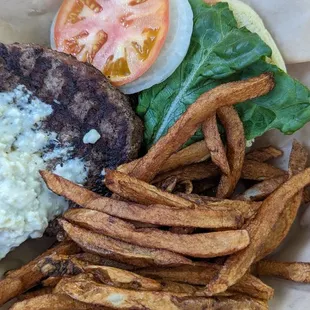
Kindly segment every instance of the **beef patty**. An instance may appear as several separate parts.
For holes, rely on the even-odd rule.
[[[103,168],[114,168],[120,164],[131,160],[137,157],[142,138],[142,123],[133,111],[128,98],[110,84],[100,71],[90,65],[77,61],[74,57],[35,45],[23,44],[16,44],[8,45],[0,44],[0,91],[12,91],[19,85],[23,85],[36,96],[53,107],[53,114],[43,121],[42,129],[58,133],[57,139],[61,146],[73,145],[74,149],[69,156],[83,158],[89,169],[88,179],[85,186],[99,192],[102,188],[101,172]],[[97,130],[102,137],[94,144],[83,144],[83,136],[92,129]],[[58,159],[49,163],[49,169],[53,169],[60,161]],[[48,148],[54,148],[51,144]]]

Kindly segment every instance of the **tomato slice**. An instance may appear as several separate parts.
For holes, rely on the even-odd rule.
[[[64,0],[56,19],[54,31],[54,38],[56,50],[76,56],[78,60],[91,63],[103,73],[116,86],[124,85],[137,79],[150,68],[157,58],[164,43],[168,32],[169,24],[169,0]]]

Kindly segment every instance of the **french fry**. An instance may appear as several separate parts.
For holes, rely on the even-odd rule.
[[[268,161],[272,159],[275,159],[282,156],[283,155],[283,151],[276,148],[272,146],[268,146],[268,147],[259,148],[251,151],[246,154],[246,159],[260,162],[264,162]]]
[[[188,264],[192,264],[192,261],[178,254],[169,251],[146,248],[130,244],[83,229],[73,225],[65,221],[61,220],[61,225],[73,241],[80,245],[85,251],[99,255],[103,257],[136,266],[143,267],[158,265],[175,266]]]
[[[137,274],[127,271],[111,267],[90,265],[85,267],[83,270],[94,275],[95,279],[100,280],[101,283],[121,288],[139,290],[146,290],[155,291],[163,289],[161,283],[155,280],[141,276]]]
[[[268,72],[257,77],[246,80],[224,84],[217,87],[200,96],[196,102],[192,104],[176,123],[171,127],[166,135],[162,137],[136,165],[130,174],[138,179],[143,180],[147,182],[151,182],[161,169],[162,165],[171,155],[179,150],[197,130],[201,124],[219,109],[224,106],[232,105],[267,94],[274,86],[273,76]]]
[[[177,184],[177,177],[170,177],[172,178],[168,178],[165,180],[160,184],[159,183],[157,187],[164,191],[171,193],[173,192]]]
[[[100,305],[117,309],[147,309],[152,310],[163,309],[167,310],[188,309],[220,309],[224,306],[228,309],[268,309],[265,302],[261,302],[247,297],[240,297],[238,304],[234,303],[234,298],[218,297],[216,299],[203,297],[188,297],[189,294],[161,292],[127,290],[100,284],[90,280],[86,281],[77,281],[71,281],[63,284],[62,291],[71,297],[82,302]],[[242,308],[231,307],[233,304]]]
[[[139,270],[136,272],[144,276],[153,278],[159,281],[163,279],[176,282],[185,283],[193,285],[208,285],[213,278],[217,273],[222,266],[214,264],[207,263],[203,266],[187,266],[168,268],[148,268]],[[240,280],[239,282],[229,288],[229,292],[236,293],[245,294],[252,297],[264,300],[268,300],[272,298],[275,291],[270,287],[257,278],[249,274],[245,274]]]
[[[276,277],[301,283],[310,283],[310,263],[292,262],[282,262],[267,260],[262,261],[258,262],[256,267],[256,271],[259,276],[271,276]]]
[[[183,283],[176,282],[167,280],[163,280],[159,279],[158,280],[161,284],[161,291],[165,292],[174,293],[186,294],[189,296],[194,296],[197,292],[198,291],[204,287],[200,286],[195,286]]]
[[[42,286],[45,287],[49,287],[53,288],[54,287],[59,283],[62,278],[63,277],[59,276],[57,277],[49,277],[41,282]]]
[[[212,161],[215,165],[219,167],[223,174],[228,175],[230,174],[230,169],[227,157],[225,148],[221,139],[220,132],[219,134],[217,123],[216,115],[214,114],[203,123],[202,128],[206,145],[210,152]]]
[[[74,254],[80,251],[79,247],[72,242],[66,242],[61,244],[60,244],[55,247],[48,250],[38,257],[22,267],[9,273],[9,275],[0,281],[0,305],[2,305],[8,301],[32,288],[39,283],[44,276],[40,270],[37,266],[38,262],[44,258],[49,256],[53,254]]]
[[[303,189],[290,199],[287,202],[286,208],[283,211],[278,221],[274,225],[273,229],[269,237],[261,251],[260,255],[258,256],[257,261],[264,257],[273,252],[281,243],[287,235],[296,217],[303,198]],[[298,174],[302,170],[306,168],[308,157],[308,152],[298,141],[294,140],[290,156],[289,165],[289,174],[290,176]]]
[[[286,172],[269,164],[251,160],[245,160],[243,168],[241,177],[244,179],[257,181],[261,181],[287,175],[286,174]]]
[[[169,193],[163,191],[147,183],[134,178],[120,172],[111,170],[106,170],[105,184],[112,192],[121,196],[122,197],[138,203],[149,205],[154,204],[159,204],[166,205],[172,207],[194,208],[196,205],[176,195]]]
[[[85,192],[87,197],[91,196],[88,190],[60,177],[47,172],[41,172],[46,181],[49,188],[57,194],[59,194],[86,208],[104,212],[112,216],[147,223],[178,227],[179,226],[209,228],[237,228],[242,222],[242,216],[237,212],[218,211],[205,208],[183,209],[179,207],[195,207],[194,203],[175,195],[161,191],[144,182],[129,177],[119,172],[113,171],[107,171],[107,181],[109,188],[114,190],[117,194],[121,194],[126,198],[132,197],[134,200],[147,203],[148,201],[157,203],[166,202],[167,205],[179,208],[177,209],[159,205],[145,206],[123,201],[118,201],[105,197],[94,194],[93,199],[88,198],[85,204],[83,196]],[[121,175],[121,180],[126,179],[130,180],[125,183],[115,183],[112,187],[112,174],[115,176]],[[118,184],[122,184],[122,188],[119,188]],[[142,188],[137,185],[142,184]]]
[[[86,304],[79,301],[73,299],[68,296],[60,294],[48,294],[40,296],[15,303],[10,309],[11,310],[68,310],[103,310],[108,308],[100,306],[90,304]]]
[[[205,207],[212,210],[222,210],[239,212],[242,216],[246,219],[250,218],[256,214],[258,210],[261,206],[261,202],[252,202],[236,200],[232,200],[222,199],[211,197],[205,196],[201,196],[194,194],[187,194],[179,193],[178,195],[183,198],[191,201],[202,207]]]
[[[210,158],[210,153],[204,141],[200,141],[193,144],[181,150],[176,153],[171,155],[169,159],[164,163],[160,169],[161,173],[179,168],[180,167],[204,161]],[[129,174],[141,159],[137,159],[129,163],[118,166],[117,170],[124,173]]]
[[[91,253],[87,253],[83,252],[85,253],[80,253],[73,256],[75,258],[80,261],[82,261],[89,264],[107,266],[117,268],[125,270],[132,270],[136,268],[136,267],[131,265],[122,263],[108,259],[107,259],[96,254]]]
[[[272,179],[268,179],[257,184],[248,189],[242,194],[236,197],[235,199],[246,201],[254,201],[261,200],[267,197],[277,189],[286,181],[287,181],[288,177],[287,175],[283,175]]]
[[[287,202],[306,186],[310,183],[310,167],[301,173],[293,177],[284,184],[264,201],[255,218],[248,224],[247,229],[251,238],[251,242],[247,248],[228,257],[223,267],[217,275],[206,288],[206,294],[211,295],[226,291],[226,289],[237,282],[247,271],[251,265],[261,253],[261,251],[273,230],[274,226],[281,216],[286,206]]]
[[[233,193],[238,182],[240,178],[243,167],[245,156],[245,138],[243,124],[234,108],[230,106],[222,107],[216,111],[219,118],[225,129],[227,138],[227,157],[230,169],[230,173],[222,175],[217,191],[217,197],[222,198],[229,197]]]
[[[219,176],[220,175],[220,171],[219,169],[214,163],[210,162],[202,162],[200,163],[193,164],[191,165],[185,166],[160,174],[154,179],[153,184],[157,184],[166,180],[167,178],[176,177],[178,181],[179,182],[187,180],[191,180],[191,181],[207,179]]]
[[[245,248],[249,243],[248,232],[245,230],[223,231],[190,235],[179,235],[156,229],[142,229],[136,230],[134,226],[117,218],[113,218],[105,213],[84,209],[71,209],[64,214],[64,218],[69,221],[96,232],[134,244],[142,246],[173,251],[173,252],[190,256],[204,258],[228,255]]]
[[[186,180],[190,180],[195,181],[213,178],[220,175],[220,169],[211,162],[202,162],[199,163],[179,168],[175,170],[164,173],[159,175],[155,178],[153,183],[157,184],[164,181],[168,178],[173,177],[177,178],[178,182]],[[251,160],[245,159],[243,167],[241,176],[243,179],[247,179],[256,181],[260,181],[277,177],[282,176],[286,174],[286,172],[273,166],[269,164]]]
[[[48,294],[52,294],[53,290],[53,288],[51,287],[42,287],[44,288],[40,288],[33,290],[29,291],[23,294],[18,296],[17,299],[18,301],[22,301],[30,299],[36,297]]]
[[[176,191],[180,192],[184,192],[186,194],[191,194],[193,191],[193,184],[191,180],[185,180],[177,184],[176,189]]]

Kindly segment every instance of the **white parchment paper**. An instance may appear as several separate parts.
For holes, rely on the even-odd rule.
[[[289,73],[310,87],[310,39],[309,35],[310,23],[310,0],[243,0],[249,4],[260,14],[269,30],[278,44],[288,66]],[[0,0],[0,41],[5,43],[20,42],[27,43],[32,42],[45,45],[49,45],[49,31],[52,20],[62,0]],[[309,309],[310,299],[310,285],[301,285],[282,280],[266,279],[266,282],[273,286],[276,292],[275,298],[270,303],[272,310],[287,310],[291,309],[298,310]],[[281,260],[310,262],[310,228],[301,228],[297,220],[294,226],[281,248],[272,258]],[[0,264],[0,276],[7,269],[15,268],[33,258],[50,245],[51,240],[30,240],[14,252],[9,254]],[[310,123],[293,136],[283,136],[280,132],[273,131],[257,140],[256,145],[264,145],[273,144],[285,150],[285,157],[277,164],[287,169],[287,160],[293,138],[296,138],[307,146],[310,152]],[[2,306],[2,310],[8,308]],[[299,216],[304,212],[301,210]]]

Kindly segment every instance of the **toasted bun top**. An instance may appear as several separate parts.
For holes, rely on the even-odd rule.
[[[260,17],[250,6],[239,0],[206,0],[204,1],[210,4],[213,4],[217,2],[227,2],[230,8],[233,12],[239,27],[246,27],[250,31],[258,34],[261,38],[272,50],[272,56],[270,61],[284,71],[287,72],[286,66],[283,58],[274,40],[271,35],[265,27],[263,20]]]

